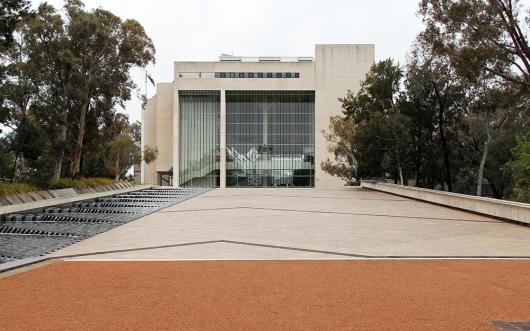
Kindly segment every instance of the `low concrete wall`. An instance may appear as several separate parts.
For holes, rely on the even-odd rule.
[[[93,187],[79,188],[69,188],[52,190],[31,192],[25,192],[4,196],[0,196],[0,207],[5,206],[27,203],[48,199],[66,197],[75,196],[88,193],[106,192],[107,191],[129,188],[135,186],[129,182],[117,182],[109,185],[103,185],[92,188]]]
[[[46,199],[30,202],[23,203],[4,206],[0,206],[0,215],[21,212],[45,208],[56,205],[72,203],[92,199],[135,191],[151,187],[151,185],[139,185],[137,186],[132,186],[118,189],[102,191],[99,192],[82,194],[71,196]]]
[[[528,224],[530,225],[530,204],[467,195],[413,187],[363,180],[360,187],[389,193],[428,202],[468,211],[501,218]]]

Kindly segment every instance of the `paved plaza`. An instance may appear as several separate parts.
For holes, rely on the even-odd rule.
[[[383,193],[357,188],[348,188],[333,190],[305,189],[216,189],[149,215],[56,252],[54,256],[63,256],[81,260],[173,260],[308,259],[341,259],[407,257],[436,257],[441,258],[464,257],[530,257],[530,228],[507,223],[496,219]]]
[[[5,304],[0,311],[0,330],[38,329],[71,330],[121,329],[134,330],[157,329],[162,330],[185,329],[215,330],[260,329],[319,330],[325,329],[356,330],[493,330],[530,329],[530,228],[508,223],[495,219],[387,194],[358,188],[346,188],[337,190],[299,189],[215,189],[160,210],[55,252],[56,259],[0,274],[0,296]]]

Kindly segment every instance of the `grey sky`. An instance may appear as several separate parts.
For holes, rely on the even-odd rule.
[[[84,0],[87,8],[102,7],[123,18],[134,18],[142,24],[156,46],[156,65],[148,68],[157,82],[169,82],[173,80],[173,60],[216,60],[219,54],[224,53],[247,56],[264,55],[292,56],[301,55],[313,56],[315,43],[370,43],[376,46],[376,59],[391,57],[403,63],[410,45],[422,27],[420,20],[416,15],[418,0],[327,0],[323,1],[307,0],[191,0],[181,1],[159,0]],[[125,112],[134,120],[140,120],[140,101],[135,97],[127,105]],[[134,79],[144,89],[143,71],[134,71]],[[64,0],[48,0],[49,3],[57,7],[62,7]],[[148,96],[153,94],[154,88],[149,85]],[[33,0],[36,5],[41,1]]]

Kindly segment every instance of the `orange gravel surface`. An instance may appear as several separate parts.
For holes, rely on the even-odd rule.
[[[0,330],[36,329],[68,330],[91,329],[133,329],[156,330],[191,329],[344,329],[367,330],[496,330],[490,325],[490,320],[519,321],[530,321],[530,261],[482,260],[385,260],[326,261],[255,261],[63,262],[51,264],[22,273],[0,279]]]

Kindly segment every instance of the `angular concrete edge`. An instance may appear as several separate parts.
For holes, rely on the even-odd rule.
[[[121,194],[139,190],[148,188],[153,186],[151,185],[139,185],[122,189],[112,190],[94,193],[82,194],[74,196],[47,199],[25,203],[5,206],[0,206],[0,215],[13,213],[30,211],[31,210],[45,208],[57,205],[72,203],[87,200],[108,196],[117,194]]]
[[[150,188],[162,188],[162,187],[151,185],[138,185],[122,189],[90,194],[83,194],[78,196],[61,198],[49,199],[34,202],[37,203],[55,201],[55,203],[39,207],[32,206],[19,211],[25,211],[43,208],[80,201],[93,199],[106,196],[120,194]],[[67,261],[70,256],[53,256],[54,252],[50,252],[43,255],[13,260],[4,263],[0,263],[0,274],[36,264],[49,261]],[[133,220],[136,220],[169,207],[173,205],[201,195],[212,190],[212,188],[204,188],[196,193],[163,208],[149,212]],[[35,203],[27,203],[5,207],[33,205]],[[2,214],[3,205],[0,209],[0,217]],[[97,252],[92,254],[98,254]]]
[[[361,187],[378,191],[415,199],[440,205],[503,219],[520,223],[530,226],[530,204],[467,195],[406,186],[363,180],[361,183]]]
[[[0,274],[9,271],[39,263],[43,262],[54,259],[48,256],[40,256],[38,257],[33,257],[16,260],[11,261],[0,264]]]

